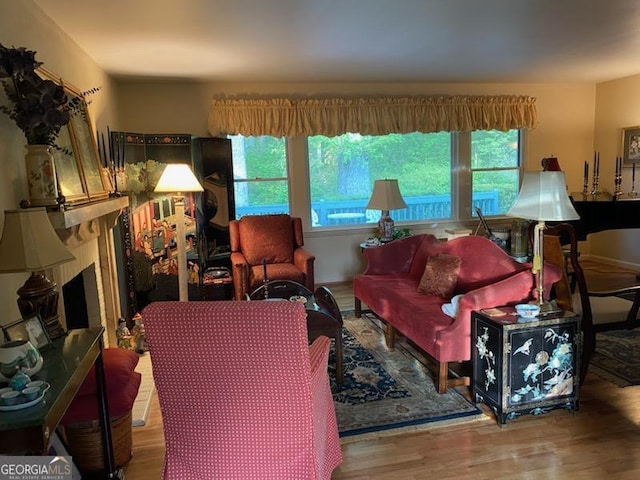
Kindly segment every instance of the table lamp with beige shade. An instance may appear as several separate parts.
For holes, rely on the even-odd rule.
[[[154,190],[157,193],[171,193],[173,197],[175,208],[177,257],[178,269],[179,301],[188,301],[188,286],[186,248],[184,215],[185,211],[184,204],[184,193],[191,192],[202,192],[203,188],[195,176],[189,165],[181,163],[167,164]]]
[[[45,271],[75,259],[57,235],[50,221],[45,207],[5,211],[3,235],[0,241],[0,273],[8,273],[31,272],[31,275],[18,291],[18,307],[23,317],[35,314],[39,314],[51,339],[55,339],[66,333],[59,320],[58,307],[59,294],[56,283],[46,276]]]
[[[390,210],[402,209],[408,207],[401,195],[397,179],[380,179],[375,181],[372,194],[368,203],[365,209],[381,210],[381,217],[378,223],[381,241],[388,242],[393,239],[394,226],[394,222],[389,213]]]

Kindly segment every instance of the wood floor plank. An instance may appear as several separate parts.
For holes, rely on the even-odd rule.
[[[555,410],[546,415],[521,417],[501,429],[495,421],[485,421],[352,443],[343,446],[344,463],[333,473],[333,480],[422,480],[426,478],[449,479],[610,479],[640,479],[640,387],[620,388],[590,372],[581,390],[580,409],[576,414],[563,410]],[[164,454],[164,441],[159,403],[155,394],[147,425],[133,429],[134,454],[125,471],[127,480],[156,480],[161,477]],[[354,309],[351,283],[328,285],[342,310]],[[460,391],[469,397],[469,389],[461,386]],[[484,411],[492,418],[491,412],[484,406]]]

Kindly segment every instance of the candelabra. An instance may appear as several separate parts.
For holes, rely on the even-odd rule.
[[[599,152],[595,152],[594,156],[594,160],[593,183],[593,187],[591,193],[591,195],[596,196],[601,192],[598,190],[599,180]]]
[[[594,173],[593,180],[593,185],[591,193],[592,196],[596,196],[601,192],[598,190],[599,182],[599,175],[596,173]]]
[[[616,157],[615,171],[614,182],[614,198],[619,198],[622,194],[621,188],[622,178],[622,161],[623,161],[622,157]]]
[[[584,195],[588,195],[589,193],[588,176],[585,176],[584,179],[582,194]]]
[[[631,197],[636,197],[638,194],[635,189],[635,163],[633,163],[632,166],[632,187],[630,192],[628,192],[628,195]]]

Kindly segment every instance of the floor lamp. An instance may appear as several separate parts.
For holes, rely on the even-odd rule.
[[[394,226],[394,222],[388,213],[391,210],[406,208],[407,206],[400,192],[397,179],[384,179],[382,180],[375,180],[372,194],[366,208],[367,209],[381,210],[381,217],[378,223],[382,243],[393,240]]]
[[[542,313],[552,307],[545,302],[543,297],[544,291],[543,274],[544,254],[543,250],[545,221],[563,221],[576,220],[580,218],[572,204],[566,192],[566,186],[564,172],[560,171],[548,171],[544,172],[525,172],[520,192],[513,206],[505,215],[539,222],[535,225],[533,243],[533,257],[532,272],[536,275],[537,281],[538,303]]]
[[[0,244],[0,273],[32,272],[30,276],[18,292],[18,306],[23,318],[33,314],[39,314],[50,337],[55,340],[66,332],[59,321],[58,306],[59,295],[56,283],[45,276],[45,270],[75,259],[57,235],[49,219],[45,207],[5,211],[4,228]]]
[[[178,269],[179,301],[188,301],[188,284],[186,251],[184,203],[184,193],[191,192],[202,192],[203,188],[196,178],[191,169],[187,164],[168,164],[165,168],[154,190],[157,193],[172,193],[175,209],[176,237]]]

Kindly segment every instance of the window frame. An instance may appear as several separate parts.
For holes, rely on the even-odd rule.
[[[287,172],[289,215],[302,217],[304,232],[346,232],[365,229],[369,230],[376,225],[370,223],[323,226],[312,226],[311,209],[311,181],[309,170],[308,145],[307,136],[284,137]],[[471,169],[471,132],[451,132],[451,154],[451,202],[452,216],[448,219],[427,220],[396,222],[397,227],[409,227],[428,228],[436,222],[441,227],[451,224],[471,226],[477,224],[478,219],[472,210],[472,175],[474,171],[485,171],[493,169]],[[522,177],[527,139],[527,130],[519,129],[518,167],[500,168],[496,170],[517,170],[519,188]],[[506,218],[503,214],[487,216],[491,218]],[[284,180],[278,178],[268,180]]]

